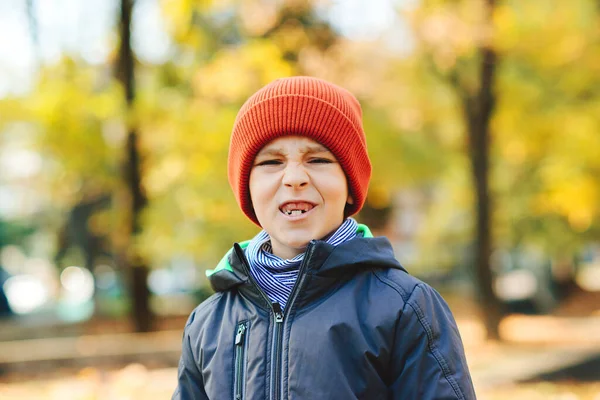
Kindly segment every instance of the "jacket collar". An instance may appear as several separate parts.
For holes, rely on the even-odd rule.
[[[368,227],[359,224],[358,232],[359,236],[351,240],[335,246],[331,245],[324,241],[316,240],[311,242],[303,270],[304,283],[296,303],[303,303],[309,301],[360,271],[369,268],[391,268],[406,271],[395,258],[391,244],[386,237],[373,237]],[[248,264],[243,251],[248,245],[249,241],[236,243],[213,270],[206,271],[212,287],[216,291],[227,291],[236,287],[257,304],[262,305],[266,308],[270,307],[268,300],[249,275]]]

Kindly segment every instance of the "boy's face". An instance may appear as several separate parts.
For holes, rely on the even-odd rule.
[[[339,163],[329,150],[314,140],[300,136],[285,136],[272,141],[263,147],[256,157],[250,174],[249,187],[253,207],[259,222],[271,237],[273,254],[285,259],[289,259],[305,251],[308,242],[313,239],[321,239],[335,230],[343,223],[345,204],[354,202],[348,192],[347,179]]]

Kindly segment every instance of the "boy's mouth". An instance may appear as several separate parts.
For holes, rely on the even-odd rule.
[[[280,211],[285,215],[290,216],[296,216],[301,215],[309,211],[315,207],[315,205],[311,203],[305,202],[289,202],[284,204],[280,207]]]

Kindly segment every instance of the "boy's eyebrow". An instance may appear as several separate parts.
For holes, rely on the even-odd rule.
[[[301,153],[305,154],[312,153],[331,152],[325,146],[319,144],[315,145],[309,145],[302,149]],[[272,148],[267,147],[260,151],[256,156],[275,155],[284,155],[285,153],[283,149],[279,147],[270,147]]]
[[[274,155],[283,155],[283,150],[280,148],[265,148],[258,152],[257,156]]]
[[[316,145],[310,145],[306,147],[305,151],[302,152],[304,153],[312,153],[329,152],[329,148],[328,150],[325,146],[318,144]]]

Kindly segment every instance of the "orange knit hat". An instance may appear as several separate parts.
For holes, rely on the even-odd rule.
[[[297,135],[309,137],[327,147],[338,160],[348,179],[349,190],[355,203],[346,206],[345,217],[358,213],[364,204],[371,175],[371,165],[368,155],[365,135],[362,125],[362,111],[358,100],[347,90],[324,80],[308,77],[292,77],[275,80],[258,91],[247,100],[239,111],[234,124],[230,144],[228,162],[228,178],[239,205],[244,213],[260,227],[252,206],[249,189],[249,175],[256,155],[264,145],[279,137],[287,135]]]

